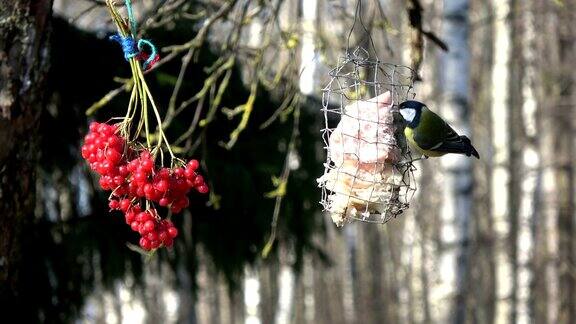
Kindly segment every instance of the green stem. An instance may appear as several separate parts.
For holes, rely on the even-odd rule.
[[[170,154],[172,159],[176,158],[172,151],[170,144],[162,128],[162,121],[158,110],[156,106],[151,93],[147,85],[141,69],[138,65],[137,71],[142,82],[141,82],[143,89],[151,103],[155,116],[157,120],[160,138],[158,141],[158,146],[161,146],[162,139],[165,143],[166,147]]]

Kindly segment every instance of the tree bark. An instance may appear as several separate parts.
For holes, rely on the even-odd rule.
[[[474,186],[474,216],[472,222],[472,229],[469,292],[467,300],[468,320],[475,323],[494,323],[496,286],[495,237],[491,198],[492,178],[492,165],[490,157],[487,154],[474,164],[475,181]],[[494,53],[493,30],[493,25],[481,18],[475,18],[471,24],[471,44],[472,58],[471,71],[472,111],[473,139],[481,139],[474,141],[478,152],[491,152],[492,144],[492,121],[491,117],[492,107],[492,75],[486,71],[491,71]],[[488,17],[493,14],[492,2],[477,0],[471,2],[471,12],[475,13],[477,17]]]
[[[509,148],[511,143],[510,120],[510,64],[512,47],[510,13],[511,2],[494,0],[494,57],[492,73],[492,131],[493,139],[492,143],[494,152],[492,159],[493,166],[491,196],[496,242],[495,258],[496,262],[496,305],[495,320],[499,323],[506,323],[511,322],[513,308],[512,304],[513,290],[512,280],[513,270],[509,244],[511,228],[510,217],[510,152]]]
[[[0,190],[0,301],[5,306],[4,300],[17,301],[18,293],[19,263],[21,259],[20,251],[23,229],[28,220],[32,217],[35,205],[35,173],[38,156],[38,136],[37,131],[42,108],[45,79],[49,62],[49,49],[47,42],[52,0],[5,0],[0,7]]]
[[[516,286],[516,319],[518,323],[530,323],[533,318],[532,310],[530,306],[531,284],[534,277],[531,260],[534,253],[534,243],[533,228],[535,220],[538,215],[536,209],[536,201],[535,197],[538,183],[538,171],[541,159],[536,143],[538,139],[537,120],[538,107],[535,88],[535,82],[536,68],[535,64],[536,54],[535,45],[536,35],[534,10],[530,7],[523,12],[521,21],[523,26],[522,49],[521,53],[523,63],[522,88],[522,115],[521,122],[523,139],[521,156],[523,161],[519,212],[518,219],[517,249],[516,256],[517,273]]]
[[[576,312],[574,299],[576,295],[576,282],[573,269],[576,259],[574,252],[575,247],[573,238],[575,234],[574,207],[574,143],[573,136],[566,136],[566,131],[571,130],[573,135],[574,101],[574,81],[573,63],[576,58],[576,47],[574,43],[574,30],[567,25],[572,24],[576,7],[573,2],[567,2],[564,8],[556,8],[558,19],[558,24],[556,24],[557,64],[556,76],[558,95],[557,100],[553,107],[557,111],[553,114],[557,119],[555,123],[555,146],[557,150],[557,157],[556,178],[558,197],[557,207],[558,211],[558,256],[559,306],[558,323],[574,323],[576,319]]]
[[[442,158],[442,165],[446,174],[443,189],[442,227],[441,231],[442,245],[442,251],[440,257],[440,263],[443,299],[452,301],[446,304],[451,308],[444,309],[440,322],[464,323],[465,319],[465,300],[467,283],[469,272],[469,234],[472,205],[473,181],[472,177],[471,160],[463,156],[452,155]],[[469,113],[469,62],[470,54],[468,42],[469,38],[469,0],[445,0],[443,12],[444,22],[442,34],[450,50],[443,58],[443,71],[441,75],[443,89],[443,98],[442,113],[446,120],[461,134],[470,134]]]

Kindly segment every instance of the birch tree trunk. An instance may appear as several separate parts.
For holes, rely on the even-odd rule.
[[[538,170],[540,166],[540,156],[536,145],[538,137],[537,124],[537,102],[535,90],[535,79],[536,75],[535,60],[535,20],[533,8],[527,8],[521,16],[524,35],[522,39],[522,58],[524,65],[522,80],[522,95],[523,99],[522,110],[522,121],[523,147],[521,154],[523,175],[521,182],[521,190],[517,242],[516,262],[517,266],[516,293],[516,303],[515,310],[517,323],[530,323],[532,319],[532,312],[530,303],[531,285],[534,276],[531,266],[531,261],[534,251],[533,233],[532,229],[537,215],[535,198],[538,181]]]
[[[512,292],[510,296],[510,323],[518,323],[518,302],[519,272],[522,265],[518,261],[519,249],[525,249],[530,247],[519,241],[520,216],[519,211],[522,201],[522,180],[528,180],[522,157],[523,147],[523,113],[522,109],[524,100],[522,95],[523,89],[522,80],[525,63],[522,58],[523,44],[523,36],[521,15],[527,6],[517,1],[511,1],[508,14],[503,18],[508,25],[510,41],[510,58],[508,66],[508,100],[507,104],[508,116],[508,159],[509,181],[507,189],[509,198],[508,205],[508,217],[509,229],[505,245],[507,249],[507,256],[511,271],[511,276],[507,280],[512,284]],[[523,233],[529,236],[529,231]]]
[[[576,323],[575,305],[576,289],[576,280],[574,276],[575,256],[574,247],[575,224],[574,217],[574,167],[573,163],[574,147],[573,132],[567,136],[566,131],[574,129],[574,75],[573,68],[576,52],[573,23],[576,7],[573,1],[565,4],[562,8],[555,6],[558,22],[555,27],[557,57],[552,60],[552,67],[555,67],[557,99],[554,105],[556,121],[555,126],[555,146],[557,150],[556,161],[557,165],[555,169],[558,195],[557,199],[558,219],[558,262],[559,304],[558,323]]]
[[[301,71],[299,83],[299,87],[301,92],[306,95],[312,95],[316,89],[315,74],[317,63],[316,57],[315,38],[316,21],[318,6],[317,0],[302,0],[301,4],[302,8],[302,17],[301,21],[302,33],[302,38],[300,70]]]
[[[542,81],[539,96],[539,102],[544,112],[539,119],[541,125],[540,134],[540,151],[543,158],[541,171],[540,214],[540,222],[536,238],[538,239],[535,259],[536,267],[534,295],[535,313],[535,321],[545,323],[559,323],[560,299],[560,290],[569,288],[560,286],[559,275],[560,271],[559,267],[560,261],[559,248],[560,230],[559,226],[560,214],[559,206],[563,198],[563,180],[558,176],[563,172],[562,168],[564,163],[566,148],[558,141],[566,135],[563,129],[566,125],[562,119],[570,118],[562,112],[565,107],[561,107],[559,74],[561,70],[558,50],[558,12],[552,3],[540,0],[536,2],[538,6],[540,23],[539,28],[546,36],[538,39],[540,62],[540,72],[539,76]]]
[[[492,78],[491,71],[494,53],[493,26],[485,17],[493,15],[492,3],[481,0],[472,1],[471,12],[471,44],[472,56],[471,60],[472,100],[473,105],[472,116],[473,134],[478,152],[486,152],[480,161],[474,163],[475,180],[474,185],[474,217],[472,223],[471,253],[470,264],[470,292],[467,299],[468,321],[475,323],[494,323],[496,287],[495,270],[495,239],[491,200],[492,176],[492,163],[488,152],[492,152],[492,121],[491,117],[492,109]]]
[[[430,159],[418,165],[417,180],[418,188],[412,200],[411,208],[412,212],[402,217],[410,217],[414,219],[415,225],[410,224],[411,219],[407,219],[404,231],[405,240],[411,240],[410,245],[403,252],[406,262],[411,265],[411,284],[412,288],[410,308],[406,311],[410,314],[410,323],[433,323],[436,318],[432,316],[433,310],[444,302],[431,298],[437,289],[436,280],[439,276],[439,270],[437,266],[438,256],[438,231],[441,227],[440,210],[442,193],[436,190],[442,182],[442,176],[439,171],[440,165],[438,160]],[[425,58],[422,63],[421,70],[422,82],[418,84],[417,97],[431,107],[440,107],[439,91],[440,83],[437,77],[439,49],[434,46],[425,46]],[[420,2],[425,9],[425,19],[429,29],[436,31],[441,29],[441,20],[442,2],[428,0]],[[414,255],[409,259],[410,254]],[[411,229],[412,225],[416,229]]]
[[[284,260],[280,262],[280,272],[278,278],[279,293],[277,311],[275,317],[275,323],[282,324],[286,324],[291,323],[290,320],[294,314],[293,312],[295,283],[295,275],[291,265]]]
[[[47,41],[52,0],[5,0],[0,6],[0,148],[0,232],[0,303],[9,309],[7,301],[15,302],[18,295],[18,279],[22,233],[23,228],[33,215],[35,203],[35,174],[38,155],[38,137],[37,132],[43,101],[44,82],[49,62],[49,53]]]
[[[491,196],[494,227],[496,238],[495,262],[496,266],[496,299],[495,320],[499,323],[508,323],[511,319],[512,308],[511,303],[512,291],[512,269],[509,251],[510,220],[509,215],[510,199],[509,194],[510,174],[509,170],[510,166],[510,124],[509,120],[510,90],[509,86],[510,74],[509,70],[511,54],[511,30],[509,17],[510,9],[510,0],[493,0],[494,14],[494,57],[492,73],[492,116],[493,153],[492,162],[493,166]]]
[[[445,156],[442,161],[445,174],[443,188],[442,227],[441,231],[442,249],[440,256],[440,279],[442,284],[441,297],[450,308],[445,308],[441,312],[440,322],[445,322],[463,323],[465,319],[465,289],[468,272],[469,252],[468,248],[469,236],[469,224],[471,216],[472,190],[472,177],[471,160],[463,156]],[[469,50],[468,43],[469,37],[468,0],[445,0],[443,11],[444,24],[442,31],[443,36],[450,50],[443,58],[443,68],[441,77],[443,88],[443,96],[442,113],[446,120],[461,134],[470,134],[469,115]]]

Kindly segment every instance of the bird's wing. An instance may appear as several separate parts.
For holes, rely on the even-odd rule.
[[[434,150],[440,148],[448,143],[452,143],[461,141],[460,136],[440,117],[428,109],[426,113],[422,113],[419,125],[413,130],[415,142],[424,150]]]

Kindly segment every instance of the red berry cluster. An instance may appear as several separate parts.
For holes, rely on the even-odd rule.
[[[130,225],[132,230],[138,232],[141,236],[139,243],[142,248],[146,250],[156,249],[162,245],[166,247],[171,247],[173,243],[173,239],[178,235],[178,231],[171,221],[167,220],[161,220],[156,210],[152,208],[142,212],[139,205],[134,206],[133,207],[129,199],[123,199],[118,202],[117,200],[110,200],[110,209],[118,209],[124,212],[125,214],[126,223]]]
[[[167,168],[157,168],[149,151],[144,149],[139,151],[131,147],[124,138],[118,135],[118,126],[94,122],[91,123],[82,148],[82,156],[90,163],[90,168],[100,175],[99,183],[103,190],[113,190],[108,206],[113,210],[121,210],[125,215],[126,223],[141,235],[140,246],[146,250],[156,249],[162,245],[168,247],[172,245],[172,241],[177,235],[178,231],[169,220],[162,220],[154,207],[142,211],[140,205],[141,198],[168,208],[174,213],[178,213],[189,205],[187,195],[193,188],[200,193],[206,194],[209,190],[202,176],[196,172],[199,166],[198,160],[190,160],[185,167]]]

